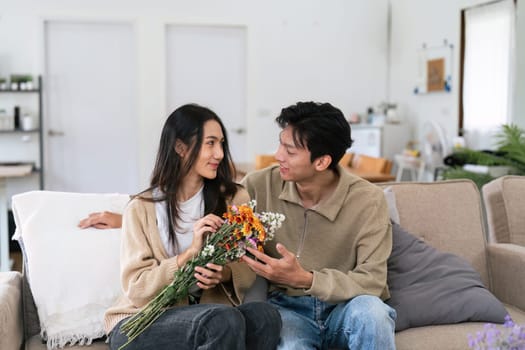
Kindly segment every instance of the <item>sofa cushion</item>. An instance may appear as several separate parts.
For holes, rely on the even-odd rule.
[[[88,347],[80,345],[75,345],[64,347],[65,350],[110,350],[109,344],[102,340],[97,340],[92,342]],[[46,343],[42,341],[42,338],[37,335],[30,338],[25,344],[25,350],[48,350]]]
[[[0,349],[19,349],[22,344],[23,335],[22,332],[22,323],[21,296],[20,292],[21,288],[21,276],[19,272],[9,271],[9,272],[0,272]]]
[[[399,214],[397,207],[396,202],[395,194],[390,186],[383,189],[384,196],[388,206],[390,219],[394,222],[398,224],[400,223]]]
[[[525,176],[514,176],[508,175],[496,179],[486,184],[482,188],[482,192],[486,207],[489,241],[496,243],[511,243],[525,246],[525,216],[521,214],[525,211],[525,201],[522,200],[525,193]]]
[[[388,261],[388,276],[387,281],[392,297],[386,302],[397,311],[396,331],[419,326],[447,324],[469,321],[481,321],[502,323],[507,312],[501,302],[485,288],[478,273],[463,259],[453,254],[441,252],[425,243],[396,224],[392,223],[393,243],[392,253]]]
[[[46,339],[48,348],[62,347],[67,344],[88,344],[93,340],[104,336],[103,319],[104,312],[116,299],[121,292],[119,270],[120,229],[114,230],[79,229],[76,224],[91,212],[107,210],[121,213],[129,199],[129,195],[113,194],[88,194],[42,191],[33,191],[13,196],[12,204],[17,227],[15,237],[20,243],[24,256],[24,268],[37,310],[41,328],[41,336]]]
[[[465,322],[465,323],[445,325],[437,325],[413,328],[408,329],[396,333],[395,337],[396,347],[397,350],[417,350],[421,349],[428,350],[448,350],[471,349],[468,345],[468,335],[483,331],[484,327],[484,323],[476,322]],[[505,305],[510,315],[516,324],[525,324],[525,312],[519,309],[509,305]],[[498,328],[504,327],[499,325]]]

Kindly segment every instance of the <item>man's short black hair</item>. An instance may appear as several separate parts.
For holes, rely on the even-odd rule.
[[[321,156],[327,155],[331,156],[332,160],[329,169],[335,169],[338,163],[348,148],[352,146],[351,131],[350,126],[343,114],[340,110],[329,103],[305,102],[299,102],[294,105],[281,109],[281,113],[275,120],[283,130],[287,126],[292,126],[294,143],[299,147],[305,148],[311,152],[311,162]]]

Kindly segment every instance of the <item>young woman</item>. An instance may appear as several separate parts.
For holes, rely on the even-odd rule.
[[[190,260],[202,248],[206,234],[213,234],[222,224],[221,214],[225,212],[228,204],[242,204],[249,200],[248,193],[233,181],[234,168],[230,157],[225,129],[219,117],[209,109],[196,105],[184,105],[173,112],[167,119],[162,131],[159,149],[149,188],[133,197],[123,216],[121,260],[121,277],[123,293],[115,305],[106,312],[105,323],[111,349],[115,350],[128,340],[120,330],[121,325],[156,296],[159,291],[173,280],[174,272]],[[196,268],[197,288],[190,292],[197,302],[190,304],[184,301],[169,309],[138,337],[127,346],[128,350],[145,349],[274,349],[278,343],[281,321],[278,312],[266,302],[241,303],[245,293],[256,277],[245,264],[236,262],[223,266],[209,264]]]

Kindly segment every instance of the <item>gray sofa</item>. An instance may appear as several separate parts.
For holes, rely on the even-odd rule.
[[[451,180],[442,182],[428,183],[409,183],[405,182],[384,184],[379,185],[385,187],[390,186],[395,195],[395,201],[401,226],[419,237],[428,244],[442,251],[452,253],[462,257],[478,271],[484,284],[504,303],[505,307],[516,323],[525,324],[525,253],[525,247],[509,243],[486,242],[485,235],[484,213],[480,193],[474,184],[468,180]],[[38,335],[38,323],[29,287],[20,273],[0,273],[0,350],[18,350],[21,346],[26,349],[46,349]],[[483,328],[483,322],[468,322],[455,324],[428,326],[407,329],[396,333],[396,341],[397,349],[455,349],[468,349],[467,334],[474,334]],[[107,345],[101,341],[93,343],[89,348],[98,349],[108,349]],[[512,203],[515,207],[513,213],[525,211],[525,203]],[[514,191],[518,190],[525,194],[525,178],[519,178],[520,184]],[[71,349],[81,348],[75,346]]]
[[[483,199],[486,207],[486,216],[488,227],[488,239],[489,243],[505,243],[521,245],[525,247],[525,219],[523,202],[523,198],[525,194],[525,177],[519,176],[507,175],[496,179],[486,184],[482,188]]]

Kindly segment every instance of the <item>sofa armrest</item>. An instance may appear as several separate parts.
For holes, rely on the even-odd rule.
[[[495,243],[487,245],[492,284],[491,285],[492,291],[496,297],[500,299],[502,302],[510,304],[519,308],[525,311],[525,247],[514,244],[504,243]]]
[[[21,294],[21,286],[22,278],[20,272],[0,272],[0,349],[4,350],[19,350],[23,341],[23,324],[22,317]]]

